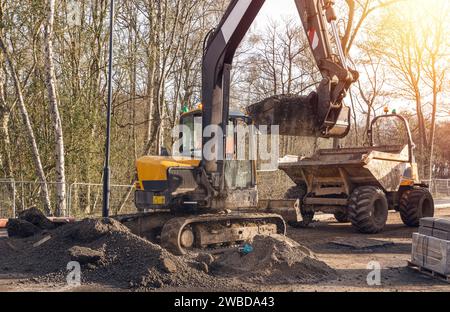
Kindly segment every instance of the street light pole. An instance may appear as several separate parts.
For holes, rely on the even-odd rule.
[[[107,116],[106,138],[105,153],[105,164],[103,178],[103,217],[108,219],[110,210],[110,172],[111,174],[110,165],[110,144],[111,124],[112,102],[112,92],[113,58],[113,40],[114,18],[114,0],[110,0],[110,22],[109,49],[108,82]]]

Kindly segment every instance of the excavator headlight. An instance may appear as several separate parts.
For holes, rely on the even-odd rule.
[[[135,189],[138,190],[142,190],[141,184],[138,180],[136,183],[135,181]]]

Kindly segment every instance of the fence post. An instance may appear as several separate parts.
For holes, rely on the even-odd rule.
[[[13,179],[11,179],[11,181],[13,188],[13,208],[12,206],[13,212],[13,218],[16,218],[17,214],[16,216],[16,187],[15,180]]]
[[[77,183],[73,183],[71,185],[70,183],[67,199],[68,199],[67,212],[67,216],[65,217],[69,217],[71,216],[72,204],[72,196],[73,186]]]
[[[25,210],[24,195],[24,184],[25,183],[21,182],[21,210],[23,211]]]

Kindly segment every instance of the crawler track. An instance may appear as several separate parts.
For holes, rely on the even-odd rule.
[[[163,227],[161,235],[161,245],[168,250],[177,255],[183,255],[190,249],[196,248],[205,249],[211,248],[211,244],[202,244],[202,241],[214,241],[214,245],[220,248],[227,244],[232,245],[245,241],[255,235],[262,234],[280,234],[285,235],[286,231],[286,226],[282,217],[275,214],[263,214],[244,213],[240,214],[206,215],[180,217],[169,220]],[[190,231],[192,238],[192,245],[187,248],[183,244],[183,240],[182,236],[184,231]]]

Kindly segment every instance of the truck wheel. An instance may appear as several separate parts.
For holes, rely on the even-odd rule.
[[[362,233],[367,234],[375,234],[381,232],[385,227],[388,217],[388,202],[385,193],[380,188],[372,186],[364,186],[356,189],[351,196],[349,204],[349,217],[352,225]]]
[[[434,201],[432,196],[428,189],[424,188],[416,188],[404,192],[401,199],[399,209],[402,221],[406,225],[410,227],[418,227],[420,224],[420,219],[427,217],[433,217],[435,212]]]
[[[343,209],[337,209],[334,214],[335,219],[340,223],[349,223],[350,221],[348,210],[345,208],[341,208]]]
[[[313,222],[315,214],[314,207],[312,206],[304,206],[302,210],[301,208],[302,221],[305,226],[306,226]]]

